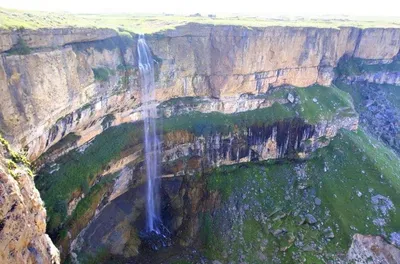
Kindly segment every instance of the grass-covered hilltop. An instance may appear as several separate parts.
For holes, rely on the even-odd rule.
[[[212,14],[175,15],[171,14],[81,14],[0,9],[0,263],[61,264],[240,264],[295,264],[400,264],[400,18],[329,18],[225,16]]]
[[[161,15],[145,14],[80,14],[49,12],[31,11],[25,11],[10,9],[0,8],[0,28],[7,29],[29,29],[52,28],[78,27],[99,28],[109,28],[117,30],[121,32],[125,31],[139,33],[152,33],[169,29],[173,29],[177,26],[193,23],[216,25],[229,25],[249,27],[259,27],[282,26],[336,28],[339,27],[357,27],[361,28],[380,27],[400,27],[400,18],[345,18],[341,19],[333,18],[305,18],[301,17],[293,18],[280,17],[274,18],[266,18],[250,16],[217,16],[213,14],[196,14],[184,16],[180,15],[166,14]]]

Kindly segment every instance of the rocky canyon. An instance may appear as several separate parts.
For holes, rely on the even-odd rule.
[[[144,105],[139,67],[138,32],[123,29],[83,27],[0,29],[0,263],[376,263],[400,263],[400,125],[400,27],[314,26],[248,26],[191,22],[144,35],[153,59],[157,133],[160,143],[160,207],[163,224],[168,232],[168,240],[159,241],[143,234],[146,220],[146,171]]]

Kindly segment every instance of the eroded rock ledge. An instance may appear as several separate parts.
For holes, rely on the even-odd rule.
[[[69,29],[31,31],[1,32],[0,91],[2,95],[0,125],[5,136],[15,145],[28,148],[29,157],[33,160],[71,131],[82,135],[81,144],[101,132],[100,125],[94,130],[89,124],[100,123],[107,114],[120,115],[116,124],[141,118],[127,110],[139,106],[140,98],[137,75],[136,38],[121,37],[111,30]],[[190,24],[173,30],[147,36],[157,64],[157,99],[159,103],[175,97],[190,96],[202,96],[218,98],[237,98],[243,94],[264,94],[269,88],[282,85],[307,86],[316,83],[329,85],[334,77],[333,69],[344,54],[358,58],[390,61],[398,54],[400,45],[400,30],[396,29],[318,28],[297,28],[285,27],[247,28],[232,26],[217,26]],[[57,131],[53,126],[61,119],[68,119],[71,114],[89,106],[96,110],[78,123]],[[12,51],[20,37],[31,47],[31,54],[19,55]]]

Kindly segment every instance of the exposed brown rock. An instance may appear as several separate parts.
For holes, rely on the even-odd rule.
[[[1,50],[5,51],[15,44],[20,36],[33,48],[32,53],[27,55],[8,55],[2,52],[0,63],[0,91],[2,95],[0,107],[0,125],[3,132],[14,145],[29,147],[29,156],[33,160],[71,131],[81,136],[78,145],[88,141],[102,131],[101,121],[104,116],[112,113],[115,117],[112,125],[139,120],[141,116],[137,109],[141,97],[138,86],[135,38],[130,45],[123,44],[113,30],[66,29],[18,32],[1,31],[0,36]],[[161,102],[174,97],[191,96],[204,96],[233,101],[246,93],[257,94],[266,92],[270,87],[288,84],[298,86],[307,86],[315,83],[329,85],[334,77],[333,68],[344,54],[365,59],[390,60],[397,55],[400,45],[400,29],[316,28],[273,27],[251,29],[235,26],[218,26],[189,24],[170,31],[147,36],[148,42],[155,56],[157,69],[157,101]],[[92,68],[107,68],[111,73],[107,81],[95,80]]]
[[[378,236],[372,236],[357,234],[353,235],[353,241],[348,253],[348,260],[352,263],[357,263],[364,264],[368,263],[375,264],[373,263],[388,264],[396,264],[400,263],[400,250],[394,246],[386,242],[382,237]]]
[[[50,29],[28,30],[29,29],[11,31],[1,30],[0,33],[0,53],[9,50],[17,43],[19,38],[21,38],[32,48],[43,48],[60,47],[72,43],[92,41],[100,40],[118,35],[113,29],[98,29],[96,30],[88,28],[65,28],[63,29]]]
[[[0,249],[0,262],[5,264],[28,263],[36,264],[51,263],[55,264],[59,263],[59,257],[57,249],[46,233],[46,212],[43,202],[40,197],[39,193],[35,187],[32,176],[30,176],[26,167],[22,165],[17,165],[15,169],[9,170],[6,165],[9,161],[9,157],[7,152],[0,143]],[[11,170],[15,176],[11,175]]]

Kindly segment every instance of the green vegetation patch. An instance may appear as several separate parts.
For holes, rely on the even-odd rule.
[[[374,62],[374,61],[357,58],[349,57],[344,56],[339,62],[335,69],[338,76],[350,76],[359,75],[365,73],[388,72],[396,72],[400,71],[400,60],[395,60],[392,62],[387,64],[379,63]]]
[[[73,193],[77,191],[82,191],[85,185],[93,181],[98,174],[100,174],[113,159],[118,159],[123,152],[140,143],[142,136],[142,132],[138,128],[131,124],[124,124],[117,127],[112,127],[96,137],[87,147],[84,151],[77,149],[72,151],[56,160],[56,165],[47,165],[40,171],[35,179],[36,186],[40,190],[43,201],[44,200],[51,222],[53,217],[61,218],[66,215],[66,206],[56,206],[59,204],[64,204],[71,199]],[[58,225],[54,223],[53,227]]]
[[[396,208],[400,203],[400,179],[398,173],[400,166],[400,159],[396,154],[379,141],[360,130],[356,132],[342,131],[328,147],[320,150],[317,157],[308,168],[308,173],[314,176],[318,180],[322,182],[322,188],[318,189],[317,193],[330,209],[331,217],[328,222],[339,225],[338,243],[344,249],[348,247],[352,236],[356,229],[358,233],[378,235],[384,232],[389,233],[400,229],[400,215],[394,212],[400,209],[388,210],[387,217],[375,209],[371,198],[377,195],[388,197]],[[385,219],[386,226],[380,227],[372,222],[379,218]],[[318,179],[317,175],[323,175],[322,179]]]
[[[14,45],[10,51],[8,53],[11,55],[27,55],[31,53],[31,49],[30,48],[25,41],[21,38],[19,38],[16,45]]]
[[[116,75],[114,74],[117,73],[113,70],[105,67],[101,67],[97,68],[93,68],[94,77],[96,81],[105,82],[109,80],[110,76]]]
[[[85,197],[79,201],[76,208],[70,217],[68,217],[63,226],[63,230],[59,232],[60,236],[57,238],[61,239],[65,239],[65,236],[69,230],[74,237],[86,226],[93,216],[97,207],[106,191],[111,187],[116,174],[113,174],[105,176],[89,190],[85,193]],[[58,227],[58,225],[48,228],[51,230]]]
[[[306,88],[278,88],[268,94],[268,98],[275,99],[280,99],[287,98],[288,92],[299,98],[299,103],[291,104],[283,104],[274,103],[271,107],[267,108],[227,115],[217,112],[207,113],[193,112],[172,117],[165,120],[163,129],[167,132],[177,130],[188,130],[197,135],[207,135],[218,131],[226,134],[241,128],[245,128],[254,125],[266,125],[271,124],[277,121],[296,117],[305,119],[309,124],[314,124],[322,120],[331,120],[337,116],[342,117],[356,116],[352,103],[351,98],[348,94],[334,87],[333,88],[316,85]],[[190,97],[189,98],[175,99],[171,102],[166,102],[162,105],[165,105],[191,102],[197,99]]]
[[[19,179],[20,175],[18,171],[15,170],[19,169],[23,169],[29,176],[33,178],[35,176],[34,175],[31,169],[31,164],[27,158],[25,153],[19,152],[12,150],[10,145],[8,141],[0,134],[0,146],[2,146],[6,152],[5,159],[8,172],[14,179]],[[2,147],[1,149],[0,147],[0,151],[3,151]],[[18,165],[23,165],[21,166],[23,167],[19,166]]]
[[[398,231],[400,227],[400,217],[398,213],[400,201],[399,157],[383,144],[360,130],[356,132],[342,130],[327,147],[317,150],[310,160],[296,163],[284,161],[274,163],[270,162],[249,163],[218,168],[207,177],[207,187],[209,191],[218,191],[222,196],[223,208],[206,217],[202,216],[204,249],[206,255],[212,259],[227,260],[233,260],[242,257],[247,263],[269,263],[275,255],[284,263],[297,263],[301,260],[307,263],[324,263],[335,260],[339,256],[345,254],[350,246],[352,235],[356,233],[379,235]],[[314,224],[307,224],[306,214],[311,214],[318,221]],[[386,206],[386,210],[381,208],[382,204]]]
[[[35,181],[36,185],[39,190],[44,201],[50,218],[49,228],[54,229],[62,223],[66,215],[66,205],[74,195],[90,191],[90,186],[112,160],[117,160],[140,146],[143,137],[142,130],[142,122],[136,122],[109,128],[92,140],[85,150],[76,149],[57,159],[54,164],[49,164],[39,171]],[[342,92],[335,88],[330,88],[319,86],[291,89],[290,92],[295,92],[300,99],[301,104],[287,104],[283,105],[276,103],[272,107],[235,114],[227,115],[219,113],[211,113],[207,114],[196,112],[164,119],[162,123],[163,133],[180,130],[185,130],[198,135],[206,136],[213,133],[229,133],[233,131],[247,131],[246,128],[255,125],[264,125],[271,124],[277,121],[299,117],[308,118],[313,122],[326,118],[332,118],[334,111],[341,108],[352,109],[351,103]],[[270,96],[287,96],[287,91],[283,90],[273,94]],[[110,116],[105,118],[106,124],[114,118]],[[312,101],[312,98],[318,98],[318,104]],[[226,187],[230,186],[230,182],[226,180]],[[232,186],[238,183],[232,182]]]
[[[296,20],[290,17],[286,18],[240,17],[216,16],[218,17],[199,16],[135,14],[74,14],[51,12],[28,11],[8,9],[0,8],[0,27],[7,29],[27,29],[50,28],[82,27],[91,28],[110,28],[121,32],[152,33],[175,28],[178,26],[190,23],[195,23],[217,25],[233,25],[247,27],[261,27],[278,26],[301,27],[336,28],[343,26],[349,27],[350,26],[363,28],[374,27],[392,27],[399,28],[399,19],[393,18],[375,18],[375,21],[370,19],[348,19],[344,20],[338,19],[302,18]]]

